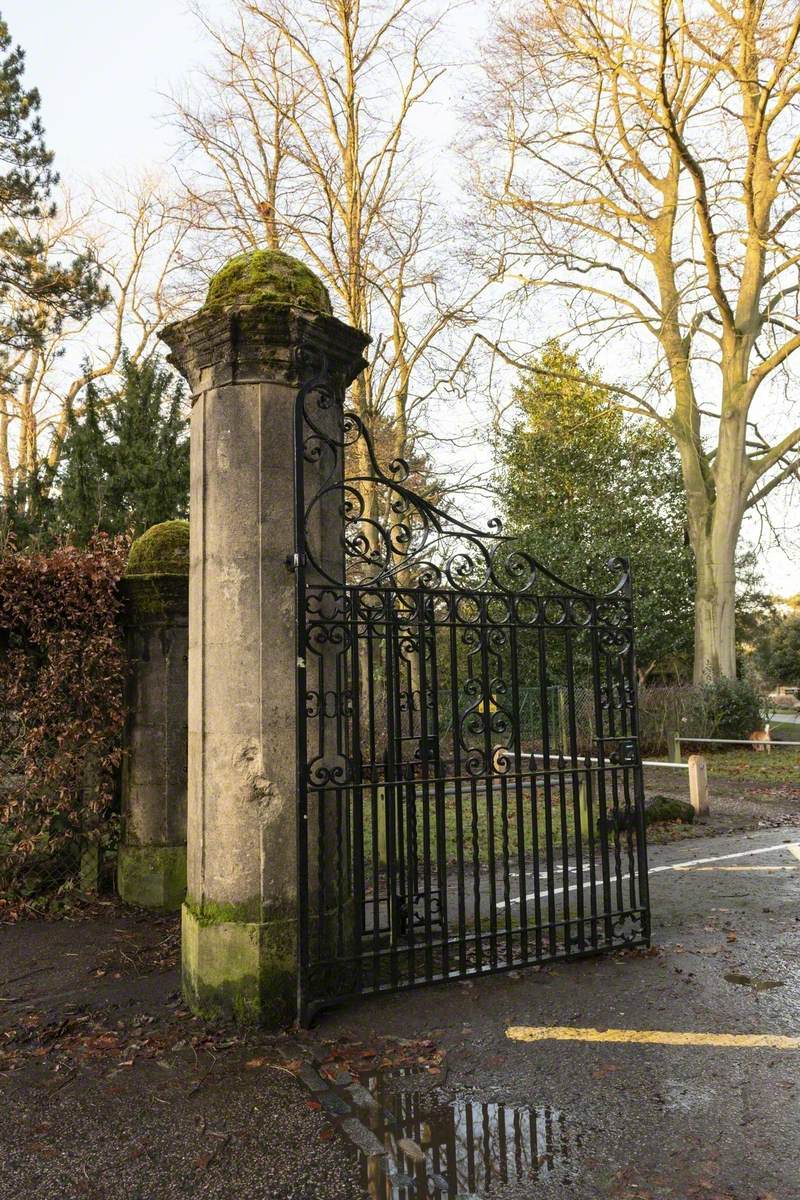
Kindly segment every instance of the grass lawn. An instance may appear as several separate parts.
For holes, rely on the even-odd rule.
[[[773,747],[769,753],[752,751],[744,747],[739,747],[726,751],[717,751],[706,755],[707,769],[710,776],[737,778],[750,781],[785,783],[796,783],[800,788],[800,748],[778,748]]]
[[[685,742],[682,747],[684,762],[689,753],[697,752],[705,756],[708,776],[758,782],[780,784],[793,783],[800,787],[800,747],[783,747],[774,740],[770,752],[754,750],[744,746],[720,747],[704,746],[701,742],[695,747]],[[800,725],[774,725],[772,729],[773,738],[778,731],[790,741],[800,741]]]
[[[502,865],[504,853],[508,854],[512,871],[519,855],[519,825],[521,821],[525,855],[529,859],[533,851],[533,816],[529,787],[522,788],[518,822],[517,792],[512,783],[508,788],[504,806],[500,785],[496,780],[490,806],[484,786],[478,786],[474,803],[468,785],[463,788],[460,809],[454,796],[447,796],[444,805],[444,855],[449,864],[458,862],[459,844],[463,847],[463,861],[468,872],[477,858],[479,867],[487,868],[493,856],[497,866]],[[539,856],[545,857],[548,844],[559,858],[564,844],[570,852],[575,850],[575,815],[571,786],[566,786],[563,805],[555,781],[548,819],[544,795],[537,793],[536,817]],[[425,811],[422,788],[418,786],[416,806],[417,862],[422,864],[426,834]],[[438,847],[434,796],[432,788],[427,807],[428,817],[427,840],[430,847],[431,868],[435,871]],[[371,804],[367,798],[363,816],[363,840],[366,864],[372,860],[372,819]],[[384,817],[379,803],[379,845],[385,844]],[[607,792],[607,812],[613,812],[610,785]],[[404,826],[404,852],[408,856],[408,829]],[[582,840],[584,857],[589,850],[585,832]],[[624,812],[624,798],[620,787],[619,808]],[[599,808],[595,799],[593,805],[595,822]],[[620,837],[624,845],[627,834],[623,832]],[[596,832],[595,841],[599,847],[600,835]],[[609,833],[609,844],[613,847],[613,836]]]

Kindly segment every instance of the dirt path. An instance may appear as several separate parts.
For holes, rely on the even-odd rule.
[[[353,1159],[321,1113],[313,1108],[285,1065],[278,1042],[258,1035],[244,1039],[236,1030],[207,1027],[185,1011],[179,997],[177,921],[137,918],[110,905],[106,916],[73,923],[26,922],[0,930],[0,1086],[3,1116],[0,1126],[0,1199],[10,1200],[164,1200],[175,1197],[263,1200],[349,1200],[362,1195]]]

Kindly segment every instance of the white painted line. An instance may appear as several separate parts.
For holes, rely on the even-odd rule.
[[[691,873],[710,872],[771,872],[794,871],[800,869],[800,863],[794,864],[775,865],[733,864],[694,866],[675,866],[673,870]]]
[[[763,854],[788,849],[788,843],[781,843],[769,847],[752,849],[723,855],[700,858],[682,863],[663,865],[650,869],[649,874],[661,872],[678,868],[730,860],[758,854]]]
[[[710,863],[714,863],[782,850],[789,850],[800,860],[800,844],[790,844],[783,842],[776,845],[716,856],[705,857],[674,864],[664,864],[649,869],[647,877],[667,871],[677,871]],[[589,886],[588,879],[585,883],[570,885],[566,890],[570,892]],[[539,893],[542,895],[561,895],[565,889],[561,887],[553,889],[552,893],[545,891]],[[536,893],[530,893],[525,895],[525,900],[536,900]],[[630,874],[625,874],[619,877],[620,883],[630,879]],[[511,904],[520,904],[520,896],[509,899]],[[596,871],[597,884],[602,884],[602,877],[599,871]],[[505,907],[506,902],[502,901],[496,904],[497,910]],[[618,876],[614,875],[609,878],[609,883],[618,882]],[[584,871],[590,869],[586,864]]]

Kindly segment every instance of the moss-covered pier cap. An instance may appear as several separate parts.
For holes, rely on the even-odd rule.
[[[326,288],[316,275],[302,262],[280,251],[261,249],[237,255],[223,266],[211,280],[202,312],[249,304],[283,304],[331,315],[332,311],[330,299]]]
[[[171,351],[168,359],[189,381],[194,404],[202,393],[231,384],[265,383],[298,386],[305,363],[325,359],[335,387],[342,392],[366,365],[363,354],[370,337],[334,317],[327,288],[310,267],[280,250],[255,249],[232,258],[211,279],[203,305],[193,315],[164,327],[160,335]]]
[[[189,576],[189,520],[175,519],[153,525],[131,544],[125,577],[148,575],[176,575]]]
[[[170,620],[178,612],[184,615],[188,601],[189,549],[189,521],[176,519],[154,525],[132,543],[122,585],[128,604],[128,619],[135,625],[146,625]]]

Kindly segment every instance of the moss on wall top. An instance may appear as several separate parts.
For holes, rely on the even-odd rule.
[[[330,315],[332,310],[327,289],[312,271],[302,262],[280,251],[268,250],[256,250],[231,259],[211,280],[203,311],[211,311],[230,305],[264,303],[284,303]]]
[[[130,550],[126,572],[126,577],[157,574],[170,575],[189,575],[189,522],[185,520],[171,520],[154,525],[133,542]]]

